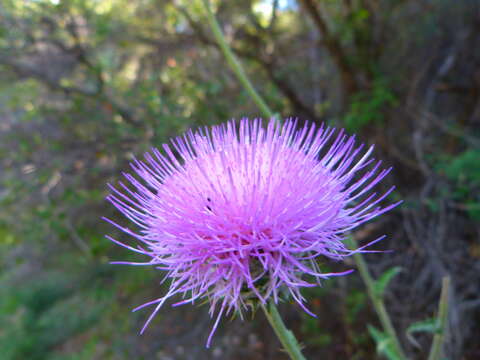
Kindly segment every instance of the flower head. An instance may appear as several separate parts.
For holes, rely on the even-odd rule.
[[[212,335],[222,315],[234,310],[241,314],[252,298],[264,303],[272,297],[276,303],[283,288],[307,312],[300,289],[318,285],[308,279],[320,280],[349,273],[321,273],[316,258],[323,257],[338,260],[365,249],[349,250],[343,243],[347,232],[398,205],[394,204],[382,208],[378,205],[394,188],[381,195],[371,192],[372,188],[382,180],[390,170],[380,170],[381,163],[369,159],[373,146],[364,153],[362,145],[356,147],[355,139],[333,129],[308,125],[298,129],[295,121],[287,120],[282,127],[272,119],[265,128],[260,121],[243,119],[237,126],[234,121],[195,132],[190,131],[163,147],[163,153],[156,149],[146,154],[144,161],[134,161],[131,165],[136,176],[124,174],[131,186],[120,183],[118,189],[112,187],[108,200],[140,229],[137,233],[111,222],[139,242],[137,248],[109,239],[133,251],[149,256],[147,263],[167,272],[165,278],[172,280],[169,291],[163,296],[139,307],[156,305],[143,330],[168,298],[180,294],[184,299],[178,305],[204,298],[209,299],[211,315],[219,308]]]

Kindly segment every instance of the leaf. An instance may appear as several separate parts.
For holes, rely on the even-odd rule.
[[[390,360],[402,360],[399,354],[396,353],[393,343],[393,340],[387,335],[383,332],[371,325],[368,325],[368,330],[374,340],[376,344],[376,349],[378,354],[383,355]]]
[[[438,318],[430,318],[424,320],[413,323],[407,328],[406,333],[408,340],[413,344],[418,347],[420,347],[419,343],[416,340],[414,336],[412,336],[413,333],[422,332],[433,333],[431,334],[439,333],[441,330],[439,324]]]
[[[437,333],[439,330],[438,324],[438,320],[435,318],[430,318],[428,319],[416,322],[410,325],[407,330],[407,334],[409,334],[415,332],[424,332]]]
[[[401,267],[393,267],[388,270],[381,275],[380,278],[375,281],[374,290],[376,295],[380,297],[382,297],[383,296],[386,289],[392,279],[403,270],[402,269]]]

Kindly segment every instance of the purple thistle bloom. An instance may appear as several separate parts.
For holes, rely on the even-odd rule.
[[[381,208],[378,204],[393,191],[393,187],[382,195],[370,192],[391,170],[380,170],[381,162],[369,159],[373,146],[364,153],[362,145],[356,147],[354,136],[349,137],[341,131],[334,137],[335,129],[322,127],[317,129],[314,124],[297,129],[295,121],[287,120],[282,127],[272,119],[264,129],[260,120],[243,119],[237,127],[234,121],[186,134],[171,141],[171,146],[163,145],[164,155],[155,149],[145,155],[145,161],[134,161],[131,165],[139,180],[128,173],[123,175],[134,186],[133,190],[120,182],[120,190],[110,186],[112,193],[107,199],[140,229],[138,233],[107,220],[139,241],[139,247],[132,247],[109,237],[113,242],[151,258],[147,263],[115,262],[134,265],[152,265],[167,272],[165,279],[171,279],[169,291],[162,297],[140,306],[156,305],[142,332],[168,298],[180,293],[184,300],[173,305],[189,303],[204,298],[209,300],[211,317],[219,307],[216,320],[207,342],[207,347],[222,315],[235,311],[241,315],[252,299],[265,304],[271,297],[276,303],[284,288],[302,308],[313,316],[304,305],[305,300],[300,291],[304,287],[316,286],[320,280],[333,276],[349,274],[352,270],[339,273],[321,273],[316,258],[323,256],[337,261],[356,252],[367,252],[364,246],[355,250],[348,249],[343,242],[349,231],[361,224],[395,207],[398,203]],[[318,281],[309,282],[305,275]],[[367,246],[379,241],[382,237],[371,242]]]

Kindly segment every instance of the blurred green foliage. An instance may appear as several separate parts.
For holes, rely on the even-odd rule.
[[[242,116],[257,117],[259,111],[228,69],[208,30],[200,1],[141,0],[1,0],[0,9],[0,360],[48,359],[60,360],[186,358],[175,353],[187,340],[189,334],[164,336],[182,321],[168,323],[160,316],[151,335],[136,336],[149,311],[131,314],[130,309],[162,294],[161,273],[146,267],[127,268],[111,266],[109,260],[145,260],[114,245],[103,237],[107,233],[123,241],[131,241],[100,219],[102,215],[123,222],[104,199],[108,192],[106,184],[119,182],[122,171],[129,171],[129,162],[192,127],[206,126]],[[395,166],[395,182],[401,190],[393,196],[407,200],[406,211],[439,213],[443,199],[469,218],[463,219],[471,228],[480,217],[480,150],[463,138],[479,136],[475,130],[475,105],[457,96],[446,112],[457,121],[454,135],[419,120],[422,110],[419,92],[447,92],[446,75],[433,77],[445,56],[445,43],[460,37],[455,30],[473,13],[466,3],[456,6],[444,0],[401,1],[309,1],[318,5],[318,15],[304,9],[298,1],[251,0],[234,2],[212,1],[225,34],[254,84],[273,110],[285,116],[298,116],[300,121],[327,122],[356,133],[366,142],[376,142],[383,158]],[[313,357],[365,359],[375,357],[375,344],[364,326],[372,317],[364,290],[353,275],[347,283],[326,282],[320,287],[304,291],[319,319],[291,310],[301,321],[295,326]],[[272,340],[249,349],[250,337],[241,338],[237,358],[281,358]],[[419,169],[422,159],[442,179],[440,191],[426,194],[427,210],[417,198],[425,183],[435,188]],[[378,293],[388,295],[397,279],[394,265],[384,261],[379,265]],[[190,342],[200,349],[196,358],[211,359],[212,351],[203,349],[205,339],[184,323],[185,332],[192,331]],[[381,354],[387,354],[390,348],[381,330],[369,329]],[[455,94],[466,87],[469,67],[459,63],[461,86],[451,85]],[[405,239],[401,220],[383,224],[399,238]],[[343,265],[321,264],[322,271],[334,271]],[[217,342],[224,352],[233,346],[226,340]],[[467,54],[451,56],[452,62],[469,59]],[[429,133],[414,143],[412,134],[424,133]],[[472,97],[480,91],[466,90]],[[207,312],[205,307],[191,311]],[[467,257],[462,255],[462,270]],[[469,228],[469,240],[475,232]]]
[[[345,115],[344,120],[346,129],[351,132],[356,132],[369,125],[375,125],[380,127],[384,121],[386,116],[385,110],[398,105],[398,100],[385,79],[378,79],[373,82],[371,89],[359,92],[353,96],[349,111]]]
[[[469,215],[473,219],[477,221],[480,220],[480,199],[479,195],[480,187],[480,150],[473,148],[460,153],[457,155],[444,155],[437,161],[435,165],[437,172],[446,177],[453,185],[453,189],[451,195]]]

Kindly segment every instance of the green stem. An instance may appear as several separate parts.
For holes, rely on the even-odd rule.
[[[361,277],[367,288],[368,294],[385,332],[391,340],[396,353],[403,359],[407,359],[407,358],[399,342],[397,334],[387,311],[383,300],[383,296],[379,295],[375,290],[375,282],[362,255],[356,252],[353,256]],[[348,241],[347,241],[352,248],[356,248],[358,247],[353,237],[350,237]]]
[[[255,89],[246,74],[241,64],[234,54],[227,42],[222,32],[221,28],[212,11],[209,0],[202,0],[205,9],[207,14],[207,20],[215,38],[228,64],[244,88],[266,118],[275,118],[275,115]],[[292,332],[286,328],[276,307],[273,301],[271,300],[268,311],[265,305],[261,305],[268,320],[280,341],[292,360],[306,360],[301,352],[298,342]]]
[[[439,326],[438,333],[434,337],[428,360],[439,360],[441,356],[443,342],[445,335],[447,323],[448,307],[449,290],[450,282],[450,278],[446,275],[442,280],[442,287],[440,300],[439,304],[437,321],[439,322]]]
[[[305,360],[305,358],[301,352],[300,346],[298,342],[292,332],[288,330],[283,322],[276,306],[274,302],[270,300],[269,306],[269,310],[265,305],[261,305],[264,312],[269,322],[273,329],[283,346],[285,350],[289,355],[292,360]]]
[[[219,24],[212,11],[209,0],[202,0],[205,9],[207,14],[207,20],[215,38],[223,53],[228,64],[237,77],[238,79],[265,117],[270,118],[275,118],[274,114],[262,98],[257,92],[248,78],[242,66],[234,54],[227,42],[223,34]]]

